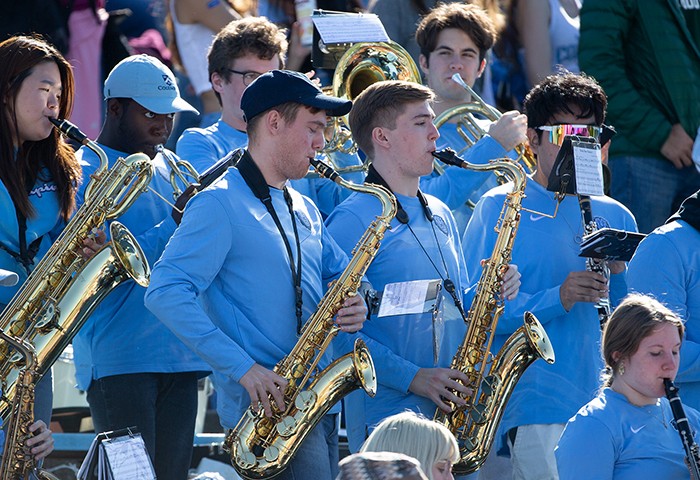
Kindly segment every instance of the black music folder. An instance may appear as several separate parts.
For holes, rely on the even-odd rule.
[[[580,257],[594,258],[612,261],[629,261],[632,257],[638,245],[646,235],[640,233],[621,230],[610,228],[602,228],[588,235],[584,236],[580,248]]]

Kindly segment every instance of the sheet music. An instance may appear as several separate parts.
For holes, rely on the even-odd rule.
[[[427,312],[432,310],[435,306],[435,301],[440,283],[440,280],[419,280],[415,281],[391,283],[385,286],[378,314],[379,317]]]
[[[100,442],[96,436],[92,442],[86,455],[81,465],[77,475],[77,480],[88,480],[88,471],[91,465],[95,460],[98,453],[98,446]]]
[[[388,42],[389,38],[378,16],[374,14],[323,14],[311,16],[314,23],[323,42],[327,44],[365,42]]]
[[[109,477],[115,480],[153,480],[156,478],[142,438],[140,434],[135,434],[130,436],[128,435],[103,441],[101,445],[105,453],[104,457],[108,464],[108,468],[111,474]]]
[[[604,195],[604,188],[600,145],[596,143],[580,142],[572,141],[574,157],[574,167],[576,179],[576,193],[580,195],[595,196],[600,196]]]

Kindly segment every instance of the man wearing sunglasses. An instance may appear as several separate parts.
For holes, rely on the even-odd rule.
[[[605,114],[606,98],[602,89],[591,77],[567,73],[548,77],[527,95],[524,105],[528,119],[528,140],[537,158],[537,169],[527,182],[520,220],[511,261],[519,266],[522,276],[519,296],[506,304],[504,313],[499,322],[493,350],[497,351],[522,323],[524,311],[531,311],[542,323],[552,343],[557,358],[553,365],[538,361],[530,366],[518,383],[507,406],[500,427],[509,448],[514,479],[553,479],[557,477],[554,449],[565,424],[597,391],[602,364],[599,351],[600,327],[595,302],[609,296],[613,305],[626,294],[625,265],[619,261],[609,264],[611,275],[609,282],[602,275],[586,270],[586,260],[578,256],[583,229],[582,215],[577,197],[569,194],[561,201],[554,217],[556,202],[555,193],[547,190],[548,179],[563,140],[567,135],[582,135],[598,138]],[[479,271],[479,261],[491,255],[497,235],[494,231],[507,194],[514,186],[509,183],[490,190],[479,201],[464,236],[463,243],[468,272]],[[590,202],[597,228],[607,227],[636,231],[635,218],[622,204],[606,196],[593,196]]]

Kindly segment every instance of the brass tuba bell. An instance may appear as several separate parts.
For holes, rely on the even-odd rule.
[[[391,41],[387,42],[362,42],[353,44],[341,57],[336,67],[331,88],[326,87],[325,93],[344,99],[353,100],[366,88],[376,82],[388,80],[399,80],[422,83],[418,67],[407,51],[397,43]],[[326,145],[323,151],[326,155],[338,151],[342,153],[355,153],[357,148],[349,128],[348,115],[341,117],[333,117],[329,122],[326,132]],[[338,173],[347,173],[351,171],[364,170],[366,165],[350,167],[337,168]]]

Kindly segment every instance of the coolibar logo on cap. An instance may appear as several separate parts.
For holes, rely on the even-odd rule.
[[[168,75],[163,74],[162,76],[163,82],[164,80],[165,85],[159,85],[158,88],[160,90],[175,90],[176,88],[173,84],[172,80],[171,79]]]

